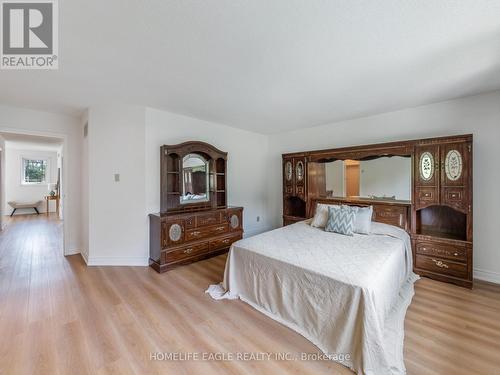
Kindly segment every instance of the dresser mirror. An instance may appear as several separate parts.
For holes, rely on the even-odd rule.
[[[181,204],[185,204],[203,202],[209,200],[209,162],[199,154],[192,153],[185,156],[182,160],[182,194],[180,198]]]
[[[369,199],[402,200],[408,201],[411,200],[411,192],[412,162],[410,157],[394,156],[390,157],[380,157],[368,160],[337,160],[325,163],[325,173],[326,195],[330,197],[343,197]]]

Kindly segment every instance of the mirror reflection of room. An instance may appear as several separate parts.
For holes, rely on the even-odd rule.
[[[411,158],[407,157],[394,156],[392,157],[381,157],[370,160],[337,160],[325,163],[325,171],[326,195],[330,197],[340,197],[372,199],[395,200],[411,200]]]
[[[181,202],[186,203],[193,202],[206,201],[208,197],[208,163],[201,155],[195,154],[188,154],[183,159],[183,194],[181,197]]]

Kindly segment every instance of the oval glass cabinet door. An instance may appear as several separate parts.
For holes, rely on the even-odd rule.
[[[304,165],[302,161],[299,161],[296,166],[296,175],[297,181],[302,181],[304,177]]]
[[[458,150],[453,149],[448,152],[445,159],[445,170],[446,176],[450,181],[454,181],[458,180],[461,176],[463,167],[462,156]]]
[[[285,177],[287,181],[292,181],[293,167],[291,162],[289,160],[285,165]]]
[[[422,180],[427,181],[431,180],[434,174],[434,159],[433,155],[429,152],[425,152],[421,155],[420,160],[420,176]]]

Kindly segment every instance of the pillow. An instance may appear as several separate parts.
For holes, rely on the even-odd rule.
[[[313,227],[321,228],[325,227],[328,220],[328,207],[334,207],[338,209],[342,206],[337,205],[317,204],[316,209],[316,211],[312,221],[310,225]]]
[[[370,234],[371,230],[371,226],[373,211],[373,206],[367,207],[361,207],[357,210],[354,227],[354,232],[361,234]]]
[[[356,213],[354,224],[354,232],[361,234],[370,234],[372,217],[373,211],[373,206],[365,207],[357,207],[342,205],[342,208],[349,209],[355,209]]]
[[[346,235],[352,236],[354,232],[354,224],[356,216],[357,211],[357,207],[351,207],[348,209],[345,208],[337,209],[329,207],[328,210],[328,219],[327,223],[325,227],[325,231],[333,232]]]

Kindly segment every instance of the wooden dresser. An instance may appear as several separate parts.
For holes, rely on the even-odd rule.
[[[242,238],[243,232],[243,207],[227,207],[227,154],[204,142],[192,141],[176,145],[163,145],[160,150],[161,169],[160,200],[161,213],[149,214],[150,220],[150,264],[157,272],[164,272],[177,266],[187,264],[226,252],[234,242]]]
[[[243,207],[229,207],[228,208],[190,213],[183,213],[168,215],[150,214],[150,265],[159,272],[164,272],[177,266],[191,263],[199,260],[218,255],[227,251],[232,243],[242,238],[243,231],[242,222]]]

